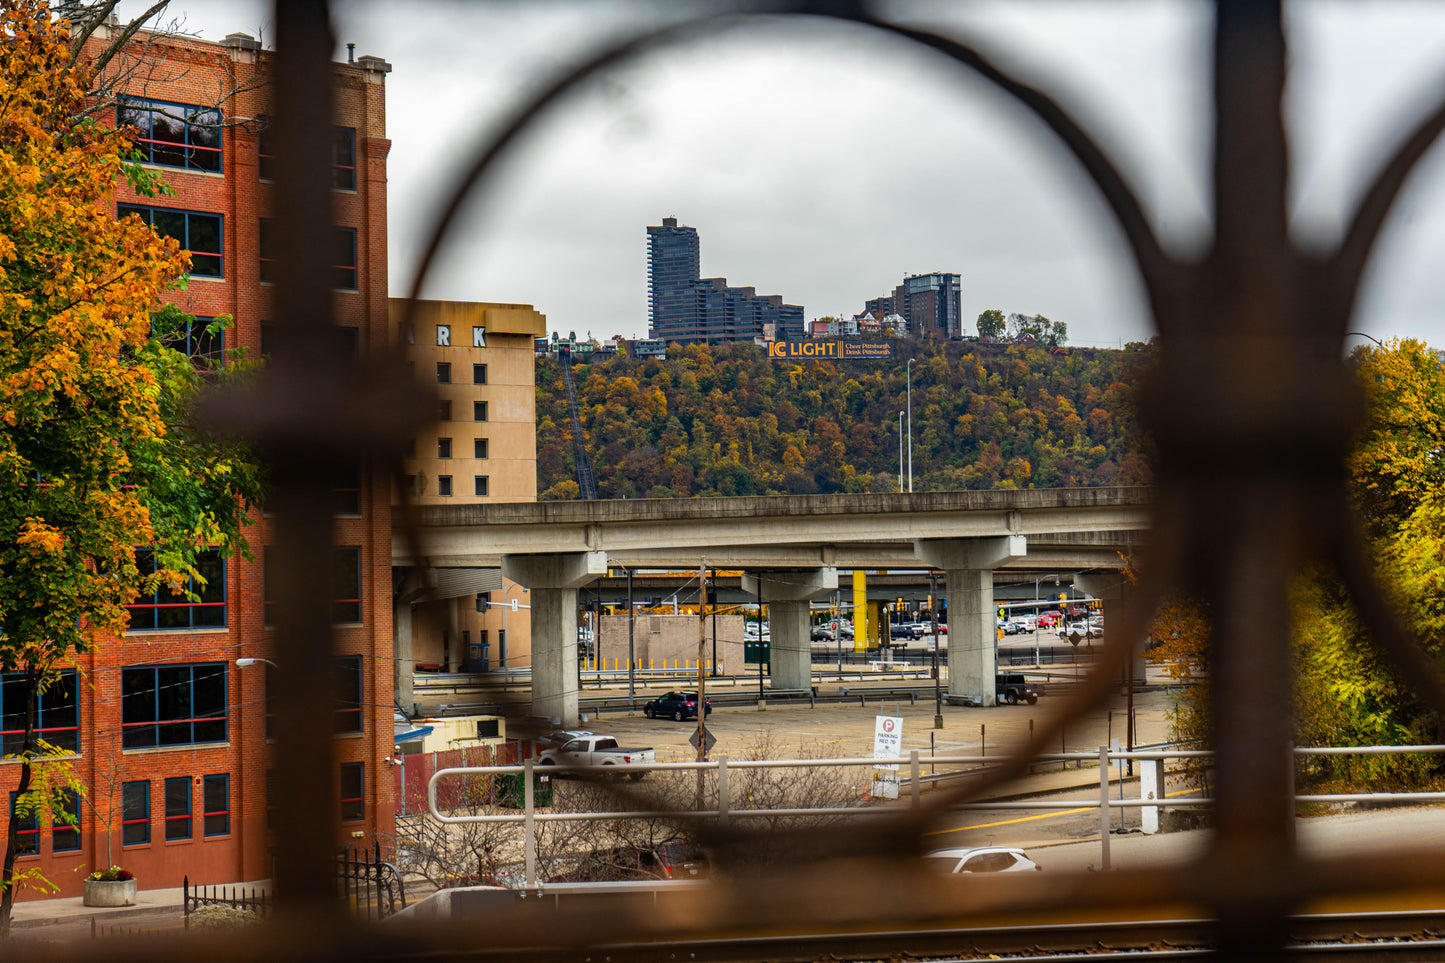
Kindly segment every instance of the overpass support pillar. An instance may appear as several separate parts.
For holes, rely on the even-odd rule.
[[[509,555],[502,558],[502,570],[505,577],[531,590],[532,674],[532,714],[555,720],[560,726],[573,727],[578,723],[578,694],[579,690],[577,620],[578,589],[607,574],[606,553],[590,552],[553,555]]]
[[[394,602],[393,628],[394,650],[393,667],[395,700],[409,718],[413,717],[415,706],[414,679],[415,669],[413,645],[412,604],[406,597],[398,597]]]
[[[915,555],[924,563],[945,572],[948,604],[948,663],[950,696],[966,697],[986,707],[996,704],[997,656],[992,574],[995,568],[1027,554],[1026,538],[1016,535],[992,538],[956,540],[919,540],[915,542]]]
[[[1074,587],[1090,598],[1097,599],[1109,604],[1105,607],[1117,609],[1124,599],[1127,583],[1122,572],[1099,572],[1077,573],[1074,578]],[[1132,677],[1136,688],[1144,683],[1147,664],[1144,639],[1130,640],[1133,646],[1132,659]]]
[[[837,570],[830,567],[808,571],[763,573],[759,575],[743,575],[742,588],[746,593],[759,594],[769,608],[770,643],[773,687],[787,689],[810,689],[811,683],[810,600],[832,593],[838,589]]]

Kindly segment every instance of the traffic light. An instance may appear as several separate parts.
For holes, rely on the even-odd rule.
[[[1089,600],[1088,609],[1097,611],[1102,609],[1102,600],[1097,599]]]
[[[487,612],[490,606],[490,592],[481,592],[476,594],[476,612],[483,613]]]

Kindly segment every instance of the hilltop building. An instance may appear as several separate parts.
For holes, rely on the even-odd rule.
[[[758,295],[753,287],[729,287],[726,278],[701,278],[700,273],[700,243],[696,228],[678,225],[676,218],[667,217],[660,226],[648,226],[649,304],[649,338],[666,342],[701,343],[752,341],[765,337],[766,332],[779,339],[801,339],[805,331],[802,306],[784,304],[780,295]]]
[[[199,563],[208,580],[195,603],[163,589],[130,605],[130,630],[75,658],[39,702],[47,740],[70,751],[74,772],[91,787],[115,787],[113,820],[108,826],[77,801],[74,828],[21,819],[18,870],[39,869],[66,896],[79,896],[86,873],[106,865],[108,832],[118,861],[150,887],[180,887],[183,877],[217,883],[274,876],[272,785],[275,745],[268,712],[269,682],[265,664],[237,665],[238,657],[284,659],[273,648],[266,614],[265,559],[274,523],[262,515],[248,533],[256,559],[214,556]],[[122,55],[146,60],[130,77],[121,103],[98,114],[99,122],[133,125],[145,163],[164,175],[175,195],[153,198],[138,195],[121,179],[114,190],[117,213],[136,213],[192,251],[191,283],[167,296],[183,309],[205,320],[228,313],[236,319],[223,344],[196,336],[187,349],[204,354],[237,345],[265,352],[272,318],[266,219],[273,200],[263,126],[270,100],[263,73],[268,56],[250,36],[234,33],[219,43],[141,31]],[[394,835],[393,779],[383,762],[393,751],[391,485],[366,463],[336,482],[334,512],[338,673],[334,750],[339,844],[388,840]],[[342,351],[367,353],[388,340],[386,62],[366,57],[333,66],[334,315]],[[14,677],[0,678],[0,714],[9,746],[18,707],[10,705]],[[0,798],[12,800],[3,818],[13,820],[18,766],[0,766]],[[117,37],[120,27],[103,25],[86,41],[93,53]],[[329,698],[331,689],[318,679],[317,698]]]
[[[914,336],[941,339],[961,337],[962,332],[960,311],[961,285],[959,274],[935,273],[909,276],[889,295],[866,301],[864,311],[857,316],[861,320],[866,314],[885,322],[889,315],[899,315],[905,323],[906,332]]]

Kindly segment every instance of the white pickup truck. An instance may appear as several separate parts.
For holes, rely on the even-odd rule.
[[[539,753],[539,766],[578,766],[650,765],[656,761],[653,748],[621,748],[614,737],[587,733],[560,746],[547,749]],[[628,773],[634,780],[640,780],[646,773],[642,769]]]

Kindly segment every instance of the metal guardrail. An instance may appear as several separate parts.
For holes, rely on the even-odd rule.
[[[536,824],[550,822],[599,822],[642,819],[710,820],[723,826],[733,819],[789,817],[870,817],[896,815],[897,806],[785,808],[733,808],[729,790],[729,772],[754,769],[809,769],[831,767],[872,767],[891,770],[907,765],[909,776],[899,787],[908,786],[907,807],[918,811],[925,782],[922,766],[974,766],[972,770],[955,770],[953,774],[982,776],[1001,765],[999,757],[950,754],[925,756],[915,749],[906,756],[861,758],[731,760],[724,754],[711,761],[609,765],[605,767],[541,765],[531,758],[521,765],[438,769],[427,783],[428,815],[444,825],[491,824],[522,824],[523,828],[526,887],[536,887]],[[541,770],[550,775],[573,773],[600,778],[668,771],[715,772],[714,806],[687,811],[645,810],[602,812],[537,812],[533,777]],[[1095,807],[1100,813],[1101,868],[1110,869],[1111,810],[1133,809],[1208,808],[1217,804],[1213,797],[1149,797],[1111,800],[1110,770],[1119,763],[1121,788],[1124,781],[1123,763],[1215,758],[1215,751],[1178,748],[1114,751],[1102,745],[1097,751],[1033,753],[1029,757],[1032,762],[1095,762],[1099,773],[1099,801],[1029,799],[985,800],[950,804],[950,811],[991,810],[1076,810]],[[447,815],[437,805],[437,785],[445,779],[502,775],[521,774],[525,788],[522,814]],[[1337,803],[1341,802],[1416,803],[1445,801],[1445,792],[1295,794],[1295,803]],[[1348,755],[1445,754],[1445,745],[1296,748],[1294,756]]]

